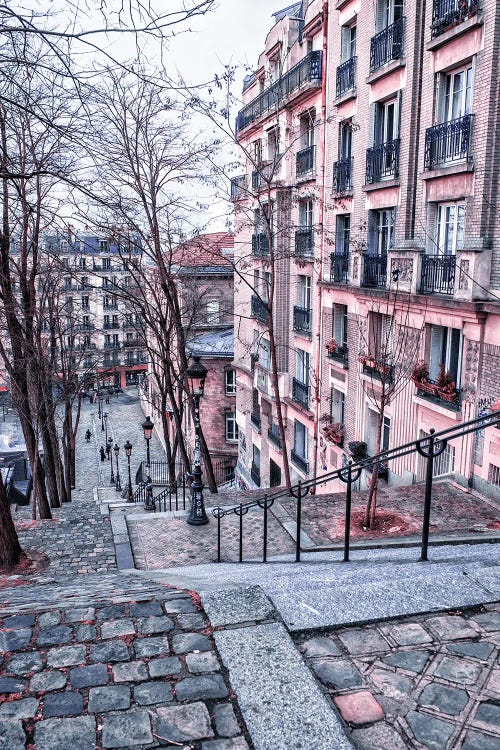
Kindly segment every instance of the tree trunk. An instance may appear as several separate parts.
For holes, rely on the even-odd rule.
[[[23,554],[19,541],[17,533],[11,514],[6,491],[2,476],[0,475],[0,569],[7,571],[17,564]]]
[[[372,467],[372,475],[370,480],[368,496],[363,523],[364,530],[367,530],[373,527],[375,517],[377,497],[378,479],[378,473],[379,465],[377,464]],[[381,439],[384,415],[384,410],[382,407],[378,416],[375,454],[380,454]]]
[[[56,475],[56,469],[52,441],[47,422],[47,415],[44,407],[41,407],[40,411],[42,419],[42,424],[41,429],[45,463],[47,484],[50,501],[50,507],[55,508],[61,506]]]

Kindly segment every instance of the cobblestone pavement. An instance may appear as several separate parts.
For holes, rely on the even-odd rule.
[[[500,746],[500,667],[498,660],[500,641],[500,603],[471,610],[409,618],[358,628],[347,628],[319,634],[301,636],[297,641],[307,663],[341,715],[358,750],[497,750]]]

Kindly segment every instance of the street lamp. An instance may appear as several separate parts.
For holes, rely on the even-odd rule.
[[[102,398],[101,396],[100,403],[101,411],[100,415],[101,419],[101,430],[104,431],[105,429],[105,416],[104,411],[102,407]]]
[[[150,467],[150,442],[153,432],[154,424],[148,415],[145,420],[142,424],[142,428],[144,433],[144,437],[146,441],[147,445],[147,457],[146,462],[148,467]],[[148,475],[149,477],[149,470]]]
[[[132,444],[127,440],[124,446],[125,453],[127,458],[128,466],[128,475],[127,498],[127,502],[133,502],[133,497],[131,480],[130,463],[130,459],[132,452]]]
[[[107,434],[107,423],[108,415],[105,411],[103,414],[103,419],[104,425],[101,429],[105,430],[105,439],[106,445],[108,441]]]
[[[190,390],[192,394],[194,402],[194,416],[195,438],[194,462],[193,467],[191,489],[192,497],[191,508],[187,523],[191,525],[203,525],[209,522],[204,506],[201,461],[200,434],[200,415],[199,411],[200,399],[203,395],[205,380],[208,370],[201,364],[199,356],[195,356],[191,365],[187,368],[186,373]]]
[[[113,450],[114,450],[115,455],[116,459],[116,476],[115,491],[120,492],[122,488],[121,485],[121,480],[119,470],[119,460],[118,462],[120,448],[119,447],[117,443],[116,443]]]
[[[113,465],[113,454],[112,450],[113,442],[111,435],[108,439],[108,444],[110,448],[109,452],[110,456],[110,462],[111,466],[110,475],[110,482],[111,484],[115,484],[115,479]]]

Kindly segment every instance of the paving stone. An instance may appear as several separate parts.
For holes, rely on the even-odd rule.
[[[62,646],[64,647],[50,649],[47,654],[47,662],[48,666],[57,667],[63,667],[77,665],[85,662],[86,656],[86,651],[85,646],[81,645],[75,646]]]
[[[237,737],[239,738],[213,740],[202,743],[202,750],[248,750],[248,745],[246,741],[243,737]]]
[[[311,662],[311,667],[321,682],[328,686],[338,689],[343,689],[361,686],[363,682],[361,674],[351,662],[346,660],[331,660],[326,659]]]
[[[180,615],[176,618],[177,626],[182,629],[187,630],[200,630],[204,629],[207,625],[207,621],[203,614],[184,614]]]
[[[163,616],[163,610],[160,602],[153,600],[150,601],[138,602],[130,604],[130,616],[135,618],[136,617]]]
[[[102,740],[102,744],[104,748],[116,748],[136,746],[146,744],[153,741],[153,736],[151,730],[150,718],[147,710],[137,709],[132,709],[118,714],[107,714],[103,717]]]
[[[299,648],[306,658],[321,656],[327,656],[331,655],[336,656],[342,653],[338,643],[333,638],[327,637],[317,637],[306,640]]]
[[[34,735],[36,750],[89,750],[95,750],[96,746],[96,738],[95,721],[94,717],[87,716],[63,719],[52,719],[36,722]]]
[[[50,718],[82,713],[83,709],[83,697],[80,693],[73,691],[65,691],[60,693],[50,693],[45,696],[44,701],[44,718]]]
[[[434,669],[434,675],[460,684],[469,685],[475,684],[481,671],[481,666],[456,657],[443,657],[441,661]]]
[[[370,691],[365,690],[337,696],[333,699],[346,723],[359,724],[373,723],[380,720],[384,717],[384,712],[382,708]]]
[[[113,604],[113,605],[102,607],[97,610],[96,614],[96,618],[100,620],[109,620],[116,619],[128,616],[128,608],[126,604]]]
[[[119,620],[102,622],[100,630],[102,639],[114,638],[125,635],[135,634],[135,629],[132,620],[124,619]]]
[[[442,712],[454,716],[460,714],[467,704],[469,699],[466,691],[444,686],[437,683],[429,683],[422,691],[417,699],[418,705],[436,708]]]
[[[173,636],[173,649],[174,653],[184,653],[192,651],[211,651],[211,643],[208,637],[204,635],[196,633],[177,634]]]
[[[95,616],[95,607],[86,607],[84,608],[76,608],[72,610],[66,610],[65,615],[65,622],[81,622],[94,620]]]
[[[111,662],[120,662],[125,661],[130,658],[128,648],[124,641],[120,640],[113,640],[101,643],[92,644],[90,648],[90,661],[106,663]]]
[[[12,719],[0,719],[0,750],[25,750],[25,735],[21,721]]]
[[[70,670],[70,681],[73,687],[78,688],[83,688],[95,686],[105,685],[109,682],[109,677],[106,664],[95,664],[93,665],[80,667]]]
[[[57,610],[55,611],[47,612],[39,615],[38,622],[39,628],[44,628],[57,625],[61,622],[61,613]]]
[[[419,674],[423,671],[431,655],[430,651],[412,650],[407,651],[401,651],[395,652],[382,659],[383,662],[397,668],[399,668]]]
[[[488,701],[480,704],[475,715],[475,721],[489,726],[488,728],[494,729],[500,733],[500,704]]]
[[[208,675],[193,677],[188,677],[176,683],[175,690],[177,700],[181,701],[187,699],[191,700],[223,698],[228,696],[228,690],[221,675]]]
[[[498,735],[494,737],[475,730],[469,730],[466,735],[460,750],[498,750],[499,744],[499,740]]]
[[[145,657],[158,656],[163,654],[167,655],[170,653],[170,649],[167,636],[162,637],[157,637],[136,639],[134,643],[134,649],[136,657]]]
[[[448,651],[479,659],[486,661],[489,657],[495,647],[494,644],[487,642],[468,642],[463,643],[451,644],[447,646]]]
[[[173,700],[173,694],[172,689],[169,683],[164,681],[159,681],[155,682],[146,682],[134,687],[134,701],[140,705],[147,705],[170,702]]]
[[[402,623],[391,627],[389,631],[390,636],[395,640],[398,645],[415,645],[432,642],[432,638],[419,623]]]
[[[208,652],[204,652],[198,654],[192,653],[186,654],[186,662],[188,669],[191,673],[196,673],[211,672],[220,670],[220,666],[217,658],[214,653]]]
[[[425,620],[425,624],[435,632],[442,641],[452,641],[464,638],[476,638],[478,634],[476,630],[472,628],[464,618],[460,616],[450,615],[443,615],[445,616],[432,617]]]
[[[97,636],[97,631],[96,627],[92,625],[84,624],[85,625],[78,626],[76,630],[76,637],[78,641],[87,641],[94,640]]]
[[[378,722],[370,727],[352,730],[352,737],[358,750],[407,750],[407,744],[401,737],[394,728],[383,722]]]
[[[10,672],[21,675],[26,675],[29,673],[39,671],[42,669],[42,660],[41,656],[38,652],[35,651],[31,652],[27,652],[15,654],[10,660],[7,667]]]
[[[40,629],[37,640],[37,645],[40,646],[53,645],[71,642],[73,634],[72,635],[72,630],[69,626],[63,625],[56,625],[54,626]]]
[[[23,614],[21,615],[15,615],[4,618],[2,627],[7,629],[30,628],[35,624],[35,616],[32,614]]]
[[[89,699],[88,708],[89,712],[98,713],[115,710],[130,708],[130,687],[123,685],[115,685],[117,686],[95,687],[90,689],[89,694]]]
[[[148,663],[149,675],[154,678],[170,675],[176,675],[180,673],[182,665],[178,657],[168,657],[164,658],[154,659]]]
[[[496,693],[500,698],[500,669],[494,669],[491,674],[488,680],[486,687],[490,692]]]
[[[149,634],[167,632],[174,628],[174,623],[170,618],[162,616],[148,616],[150,617],[139,618],[137,621],[137,631],[141,634]]]
[[[23,691],[25,686],[24,681],[14,677],[4,677],[0,679],[0,693],[19,693]]]
[[[0,652],[7,652],[16,651],[28,646],[32,635],[32,630],[28,628],[21,628],[14,630],[0,630]]]
[[[188,613],[195,613],[199,612],[198,608],[194,604],[190,598],[183,598],[170,601],[165,601],[163,606],[167,614],[173,614],[177,613],[181,614]]]
[[[241,731],[233,707],[230,703],[224,703],[214,705],[214,715],[216,731],[218,735],[224,738],[236,737]]]
[[[34,717],[39,704],[39,700],[35,698],[26,698],[21,700],[4,702],[0,707],[0,718],[5,718],[10,717],[20,719]]]
[[[53,690],[57,690],[65,686],[67,681],[67,676],[63,673],[57,670],[46,671],[36,674],[31,678],[30,685],[30,692],[45,692]]]
[[[200,702],[187,705],[168,707],[161,707],[155,710],[156,717],[153,720],[154,732],[162,737],[166,737],[173,742],[188,742],[192,740],[197,740],[214,736],[208,711],[205,705]]]
[[[496,631],[500,631],[500,611],[490,611],[474,615],[469,619],[478,625],[484,630],[488,632]]]
[[[133,661],[114,664],[112,668],[113,676],[115,682],[128,682],[139,681],[148,679],[148,672],[146,664],[141,661]]]
[[[364,654],[385,651],[389,651],[390,647],[386,639],[377,631],[373,629],[352,629],[348,631],[339,632],[338,636],[345,646],[350,654]]]
[[[422,713],[410,711],[405,717],[416,739],[426,748],[430,750],[446,750],[447,744],[450,737],[453,732],[454,726],[449,723]]]
[[[407,677],[384,669],[374,669],[369,676],[371,681],[380,691],[383,695],[402,703],[409,695],[413,688],[413,681]]]

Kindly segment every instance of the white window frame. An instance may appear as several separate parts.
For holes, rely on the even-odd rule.
[[[429,372],[431,380],[436,380],[438,376],[440,364],[444,365],[445,371],[450,371],[452,356],[456,356],[453,350],[453,341],[458,339],[458,351],[456,352],[457,366],[457,371],[455,381],[456,388],[460,388],[461,376],[463,341],[463,333],[458,329],[436,325],[430,325],[429,350]]]
[[[234,443],[238,442],[239,436],[238,425],[236,419],[236,412],[225,412],[225,438],[226,442]]]
[[[309,387],[310,365],[310,354],[304,350],[300,349],[296,349],[296,379],[304,385]]]
[[[438,73],[437,84],[438,121],[442,123],[447,122],[463,117],[471,112],[473,93],[473,64],[470,62],[462,66],[446,73]],[[463,77],[461,84],[461,88],[457,88],[461,76]]]
[[[305,461],[309,460],[308,459],[308,432],[307,427],[303,423],[298,420],[294,420],[294,453]],[[298,449],[303,441],[303,453]],[[299,435],[301,438],[299,442],[296,440]]]
[[[466,207],[464,202],[449,202],[436,204],[436,228],[435,239],[436,255],[456,255],[457,250],[463,249],[465,229],[465,211]]]
[[[236,371],[232,368],[230,368],[225,370],[224,374],[225,390],[226,395],[236,395]]]
[[[218,299],[213,298],[207,301],[206,306],[206,320],[208,325],[218,325],[220,322],[220,303]]]

